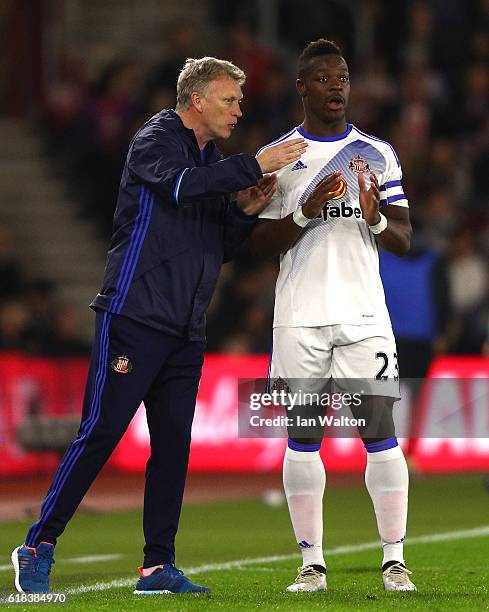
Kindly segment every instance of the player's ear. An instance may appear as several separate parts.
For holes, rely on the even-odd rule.
[[[194,107],[199,113],[203,113],[203,96],[198,92],[192,92],[191,97],[191,102]]]
[[[306,95],[306,87],[305,83],[302,78],[297,78],[296,81],[296,87],[299,94],[303,99]]]

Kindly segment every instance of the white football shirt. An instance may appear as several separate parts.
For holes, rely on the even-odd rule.
[[[379,268],[377,244],[362,215],[359,203],[358,172],[366,172],[366,183],[369,188],[368,172],[374,171],[378,178],[381,191],[381,205],[409,206],[401,184],[402,171],[396,153],[390,144],[363,132],[349,123],[347,130],[337,137],[321,138],[309,135],[298,127],[262,149],[277,143],[302,136],[308,140],[308,148],[297,163],[290,164],[277,172],[278,188],[267,208],[261,213],[260,218],[271,219],[284,218],[303,205],[317,184],[327,175],[340,169],[346,182],[346,192],[339,199],[329,201],[324,208],[322,217],[313,220],[306,226],[297,242],[280,257],[280,270],[276,287],[274,327],[310,327],[341,324],[390,324]]]

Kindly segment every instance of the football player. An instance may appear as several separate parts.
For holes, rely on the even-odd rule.
[[[385,589],[389,591],[415,591],[403,554],[408,504],[408,472],[405,459],[396,438],[392,413],[393,404],[399,397],[398,371],[395,341],[386,305],[378,264],[378,245],[398,255],[404,255],[410,248],[411,231],[408,204],[401,182],[402,173],[398,157],[390,144],[360,130],[345,119],[351,83],[348,66],[338,46],[332,41],[321,39],[307,45],[299,59],[296,86],[303,103],[305,117],[303,123],[269,145],[303,136],[310,144],[301,159],[277,172],[278,188],[252,234],[251,247],[255,254],[266,257],[280,255],[280,271],[277,281],[270,379],[289,386],[304,380],[307,392],[324,389],[325,381],[334,380],[340,385],[365,387],[360,406],[352,409],[355,417],[364,419],[365,425],[358,428],[366,449],[367,459],[365,482],[373,503],[383,550],[382,571]],[[323,431],[306,432],[289,428],[289,437],[283,465],[283,482],[295,536],[302,552],[303,564],[288,591],[317,591],[326,589],[326,567],[322,546],[323,522],[322,502],[325,485],[325,471],[319,452]],[[315,406],[303,406],[309,415]]]

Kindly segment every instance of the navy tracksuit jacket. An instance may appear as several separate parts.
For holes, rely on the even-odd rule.
[[[111,241],[102,289],[90,306],[96,311],[96,329],[79,433],[65,454],[42,506],[40,517],[27,534],[26,545],[37,546],[42,540],[55,543],[89,487],[117,444],[142,401],[145,405],[151,440],[151,455],[147,463],[144,511],[144,567],[175,562],[174,539],[177,531],[188,461],[191,429],[205,345],[205,313],[211,299],[222,263],[230,259],[251,231],[255,218],[244,215],[230,200],[231,193],[253,186],[263,175],[254,157],[243,154],[224,159],[213,142],[200,151],[193,131],[185,127],[176,112],[163,110],[147,122],[131,142],[121,181]]]
[[[160,112],[144,126],[132,141],[122,178],[114,221],[114,232],[110,247],[102,290],[92,303],[92,307],[123,315],[171,335],[197,340],[205,338],[205,314],[214,290],[222,262],[230,259],[248,234],[255,219],[244,215],[228,198],[231,193],[254,185],[262,175],[254,156],[238,155],[224,160],[216,145],[210,142],[202,152],[197,145],[193,131],[185,128],[177,114],[172,110]]]

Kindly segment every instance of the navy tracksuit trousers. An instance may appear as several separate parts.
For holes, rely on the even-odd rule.
[[[204,343],[170,336],[122,316],[100,311],[96,313],[96,331],[84,401],[81,424],[77,436],[64,455],[53,482],[42,505],[39,520],[30,528],[25,545],[36,547],[41,541],[56,543],[91,484],[109,457],[130,423],[141,402],[145,403],[151,443],[151,455],[147,463],[144,503],[144,567],[176,561],[174,541],[178,526],[187,469],[193,416],[203,360]]]

